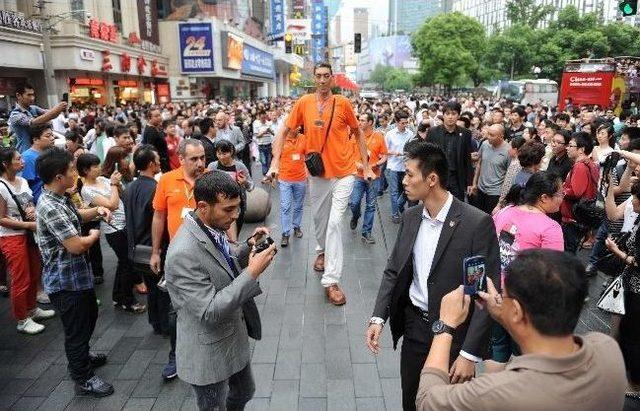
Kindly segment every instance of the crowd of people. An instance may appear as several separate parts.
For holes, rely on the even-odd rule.
[[[624,395],[640,399],[640,334],[634,324],[640,316],[640,271],[635,260],[640,207],[640,131],[637,114],[566,104],[564,111],[541,103],[527,105],[472,97],[402,96],[372,101],[332,93],[333,74],[328,64],[314,67],[315,92],[294,98],[131,105],[115,107],[58,105],[46,111],[35,105],[35,88],[25,83],[16,90],[16,106],[0,125],[4,146],[0,151],[0,248],[5,269],[0,270],[0,291],[10,296],[18,332],[35,335],[45,330],[41,320],[58,316],[63,323],[68,367],[78,393],[102,397],[113,393],[113,387],[93,372],[108,359],[102,354],[90,354],[89,342],[99,315],[95,287],[113,275],[113,308],[134,314],[146,313],[154,332],[171,338],[171,352],[161,375],[168,380],[179,377],[194,387],[199,409],[242,409],[254,393],[248,338],[261,339],[261,324],[254,298],[262,292],[258,281],[278,251],[304,235],[301,226],[306,195],[311,206],[316,252],[314,264],[329,303],[340,306],[348,301],[340,286],[344,262],[343,215],[350,210],[350,230],[360,229],[362,243],[371,247],[383,232],[374,229],[376,206],[390,207],[390,223],[399,225],[365,337],[367,346],[376,354],[385,323],[389,322],[395,348],[402,337],[400,366],[403,410],[519,409],[532,410],[553,409],[569,397],[575,409],[621,409]],[[624,284],[624,312],[612,313],[612,339],[600,334],[572,335],[587,294],[589,279],[601,270]],[[261,226],[249,236],[241,231],[254,189],[278,186],[280,242],[267,241],[276,234]],[[473,306],[462,289],[461,261],[471,256],[483,256],[488,286]],[[101,235],[118,258],[115,273],[105,273],[102,262]],[[574,256],[579,249],[590,249],[587,267]],[[475,376],[476,364],[485,359],[486,374]],[[518,387],[529,385],[526,396]]]

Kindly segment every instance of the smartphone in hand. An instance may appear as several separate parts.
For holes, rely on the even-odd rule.
[[[479,290],[480,291],[486,292],[487,287],[486,282],[486,260],[485,256],[477,255],[478,256],[468,257],[463,260],[463,279],[464,291],[466,295],[476,296]]]

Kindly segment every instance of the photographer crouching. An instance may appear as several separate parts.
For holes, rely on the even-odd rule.
[[[277,251],[266,228],[257,228],[252,237],[238,246],[230,245],[225,233],[240,214],[241,188],[226,172],[212,171],[201,176],[195,182],[194,195],[197,206],[196,210],[186,215],[181,226],[168,247],[165,269],[167,287],[177,314],[176,363],[179,378],[193,386],[199,410],[212,410],[216,409],[241,410],[253,396],[255,386],[250,366],[250,353],[248,337],[259,340],[261,336],[261,325],[258,310],[253,298],[263,292],[257,280],[271,262]]]

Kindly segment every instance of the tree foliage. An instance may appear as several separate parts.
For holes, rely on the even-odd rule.
[[[413,80],[411,75],[406,70],[378,64],[370,74],[369,81],[373,82],[383,89],[387,91],[395,90],[399,89],[408,90],[413,87]]]
[[[475,82],[481,82],[483,73],[480,66],[486,45],[486,38],[484,27],[476,20],[457,12],[438,15],[428,20],[415,32],[412,38],[413,49],[420,62],[421,81],[427,84],[440,83],[448,86],[461,85],[471,79]]]
[[[554,5],[548,5],[536,4],[536,0],[509,0],[506,5],[506,12],[507,18],[511,23],[513,25],[519,25],[526,26],[532,29],[537,28],[540,23],[553,13],[554,9]]]

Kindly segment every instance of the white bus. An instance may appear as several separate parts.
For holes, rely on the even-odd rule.
[[[521,80],[505,81],[500,83],[494,92],[494,96],[498,99],[503,98],[508,99],[521,104],[532,104],[540,102],[547,104],[551,106],[556,106],[558,101],[558,85],[556,81],[545,79],[525,79]]]

